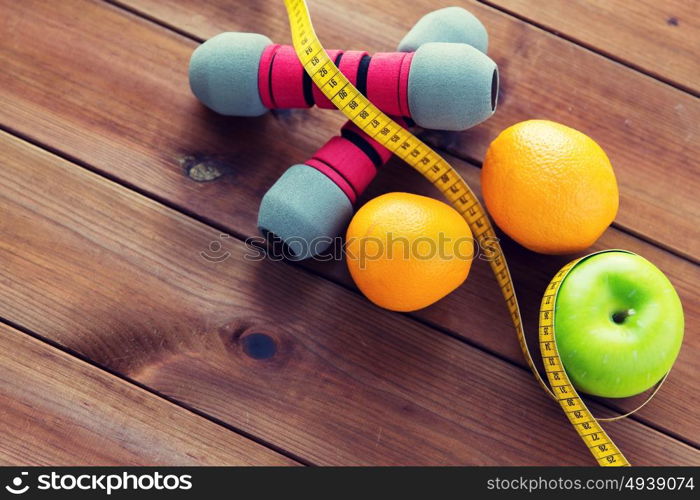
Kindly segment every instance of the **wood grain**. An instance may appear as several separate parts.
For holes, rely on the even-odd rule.
[[[286,264],[245,258],[252,251],[237,240],[225,241],[229,257],[217,263],[200,255],[219,232],[11,136],[0,134],[0,199],[2,242],[0,249],[0,315],[70,348],[99,363],[305,459],[320,464],[591,464],[591,458],[554,403],[547,399],[525,371],[402,316],[379,310],[357,295]],[[641,464],[691,464],[700,461],[700,452],[633,420],[607,426],[632,461]],[[251,345],[250,335],[259,334],[270,344],[263,351]],[[528,423],[524,429],[512,419]]]
[[[293,465],[293,461],[169,402],[5,325],[0,325],[0,464],[17,466],[120,465]]]
[[[480,0],[485,3],[496,6],[547,29],[637,68],[647,73],[698,94],[700,90],[698,79],[700,64],[697,49],[700,45],[700,20],[697,15],[697,4],[691,0],[668,0],[661,2],[650,0],[638,0],[631,2],[620,0],[550,0],[546,2],[527,0]]]
[[[4,27],[9,35],[0,39],[8,48],[0,52],[5,72],[0,75],[0,119],[9,126],[71,155],[98,170],[238,235],[254,235],[259,198],[289,164],[306,157],[330,136],[343,120],[337,113],[313,111],[281,114],[253,120],[223,118],[203,110],[190,94],[186,80],[186,64],[194,43],[110,6],[90,3],[81,4],[82,17],[75,18],[73,2],[62,2],[47,10],[46,5],[16,2],[9,5],[18,15],[7,17]],[[698,355],[698,312],[697,267],[613,229],[602,238],[595,248],[628,248],[648,257],[670,276],[682,296],[689,324],[685,346],[668,386],[640,416],[647,421],[696,442],[697,421],[691,411],[698,403],[694,362]],[[415,316],[447,330],[516,362],[523,362],[502,301],[486,266],[475,266],[467,284],[445,300]],[[517,287],[530,332],[534,332],[534,311],[545,284],[563,260],[531,254],[512,244],[505,249],[515,273]],[[211,23],[227,23],[231,30],[270,3],[243,3],[236,11],[241,18],[232,21],[229,9],[207,11],[214,3],[201,3],[205,16],[197,17],[185,1],[166,4],[190,13],[189,22],[217,33],[223,27]],[[387,190],[426,192],[430,189],[415,173],[394,162],[381,174],[368,196]],[[288,36],[285,19],[271,11],[257,16],[280,41]],[[187,174],[187,169],[204,166],[222,175],[212,182],[196,183]],[[314,271],[337,277],[339,282],[350,286],[343,266],[316,266]],[[332,19],[332,5],[313,1],[313,18]],[[453,164],[477,187],[478,170],[453,158]],[[359,2],[357,15],[375,22],[379,7]],[[352,23],[341,23],[340,46],[358,37]],[[405,23],[388,23],[384,36],[398,39]],[[321,38],[332,40],[329,23],[317,22]],[[372,29],[374,50],[388,46]],[[419,17],[421,6],[406,5]],[[173,15],[174,24],[182,19]],[[306,124],[304,135],[298,132]]]
[[[466,132],[425,135],[428,141],[465,159],[480,162],[489,144],[504,128],[525,119],[542,118],[561,122],[584,132],[601,144],[613,163],[620,186],[621,204],[616,224],[696,261],[700,260],[700,226],[693,221],[700,219],[700,208],[695,193],[700,192],[700,101],[694,97],[476,1],[468,0],[461,3],[483,21],[490,35],[489,54],[499,65],[501,77],[500,99],[497,112],[490,120]],[[118,0],[123,4],[200,39],[205,39],[223,31],[251,31],[264,33],[278,43],[289,43],[289,28],[280,2],[239,2],[234,5],[216,0]],[[312,0],[309,4],[315,28],[326,47],[361,48],[373,51],[391,49],[414,21],[437,6],[427,0],[408,2],[397,0],[353,2],[353,12],[341,15],[334,1]],[[638,38],[649,37],[645,32],[636,34]],[[332,128],[325,133],[326,138],[335,132]]]

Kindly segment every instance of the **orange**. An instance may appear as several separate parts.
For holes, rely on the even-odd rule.
[[[395,311],[411,311],[423,308],[439,300],[463,283],[468,274],[474,253],[474,244],[471,232],[466,222],[455,209],[444,203],[428,197],[405,193],[397,192],[383,195],[371,200],[358,210],[349,225],[346,238],[346,252],[348,268],[356,284],[366,297],[378,306]]]
[[[487,209],[498,226],[510,237],[528,249],[545,254],[566,254],[580,251],[592,245],[612,222],[618,210],[619,196],[616,179],[608,157],[596,142],[581,132],[558,123],[544,120],[529,120],[514,125],[504,130],[490,145],[486,154],[481,175],[482,192]]]

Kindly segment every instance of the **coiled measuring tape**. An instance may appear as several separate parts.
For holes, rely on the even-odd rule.
[[[290,22],[294,48],[305,70],[324,95],[344,114],[366,133],[418,171],[439,189],[465,219],[483,249],[488,241],[495,254],[489,262],[507,305],[519,342],[527,363],[541,387],[560,404],[575,429],[599,464],[603,466],[629,466],[629,463],[588,409],[567,376],[557,350],[554,326],[554,307],[559,287],[572,268],[586,257],[572,261],[561,269],[547,287],[541,306],[539,320],[539,339],[545,368],[551,389],[539,374],[526,343],[520,311],[508,265],[487,214],[475,195],[458,173],[436,152],[376,107],[352,85],[329,57],[315,34],[305,0],[284,0]]]

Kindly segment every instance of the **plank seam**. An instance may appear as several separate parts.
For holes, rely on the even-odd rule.
[[[154,24],[160,27],[176,33],[190,40],[200,43],[202,43],[204,40],[182,29],[163,21],[158,18],[129,5],[124,4],[118,0],[101,0],[105,3],[113,7],[131,14]]]
[[[121,180],[54,148],[0,125],[0,129],[13,136],[90,172],[108,181],[127,189],[211,228],[230,235],[243,242],[248,238],[244,235],[187,209]],[[125,376],[84,356],[78,352],[59,344],[7,319],[0,317],[0,321],[82,360],[94,366],[166,400],[273,450],[304,465],[315,465],[305,459],[234,427],[229,424]],[[528,367],[456,333],[442,326],[408,313],[407,318],[470,347],[529,373]],[[699,443],[695,443],[671,430],[662,428],[638,415],[634,415],[629,418],[658,432],[696,449],[700,449]],[[296,263],[284,262],[317,279],[322,279],[360,296],[357,290],[330,277],[326,277]],[[607,402],[596,401],[603,407],[613,412],[620,413],[624,411]]]
[[[293,453],[283,449],[256,436],[239,429],[221,420],[162,393],[152,388],[98,363],[84,355],[53,340],[36,333],[31,330],[4,317],[0,317],[0,323],[16,330],[50,347],[79,360],[98,370],[140,389],[173,405],[227,430],[294,461],[301,465],[308,466],[315,465],[307,460],[297,456]]]
[[[490,0],[476,0],[483,5],[537,28],[559,38],[621,65],[631,70],[646,76],[695,97],[700,97],[700,92],[694,90],[672,80],[645,69],[633,63],[623,59],[576,38],[549,27],[499,5]]]

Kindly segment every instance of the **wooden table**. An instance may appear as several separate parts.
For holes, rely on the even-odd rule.
[[[188,58],[199,42],[222,31],[254,31],[288,44],[290,37],[281,1],[167,0],[78,1],[0,0],[0,394],[0,462],[6,464],[465,464],[593,465],[592,458],[558,408],[539,388],[524,364],[507,312],[486,263],[477,261],[466,284],[438,304],[410,315],[376,309],[355,290],[342,262],[306,264],[246,260],[244,239],[254,234],[259,198],[288,165],[302,161],[336,131],[344,119],[337,113],[320,110],[289,112],[252,119],[224,118],[205,110],[190,93],[187,81]],[[526,118],[549,118],[572,126],[594,137],[610,155],[622,190],[620,216],[593,249],[626,248],[650,259],[668,275],[683,300],[687,326],[682,352],[665,386],[652,403],[630,419],[604,425],[633,464],[700,464],[698,410],[700,206],[700,102],[700,18],[692,0],[549,0],[461,0],[490,30],[490,54],[500,66],[502,85],[498,112],[491,120],[463,134],[424,133],[477,189],[479,163],[490,141],[505,127]],[[328,47],[388,51],[420,16],[442,4],[432,1],[362,0],[351,17],[338,14],[333,0],[309,0],[318,34]],[[529,335],[535,337],[537,303],[549,278],[570,258],[532,254],[505,240]],[[387,191],[405,190],[438,196],[418,175],[394,159],[380,174],[365,200]],[[595,414],[614,416],[639,400],[592,401]],[[226,257],[217,262],[203,258],[202,251]]]

